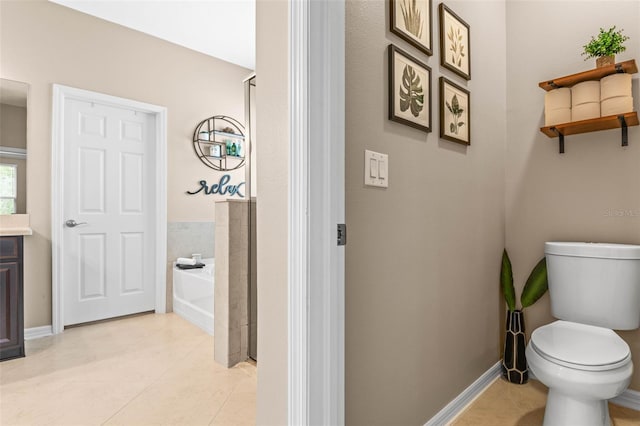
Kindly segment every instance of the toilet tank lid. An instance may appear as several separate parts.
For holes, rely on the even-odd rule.
[[[621,259],[640,259],[640,245],[604,243],[570,242],[545,242],[545,254],[583,257]]]

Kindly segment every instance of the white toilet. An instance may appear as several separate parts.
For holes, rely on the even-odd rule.
[[[633,245],[555,242],[546,242],[545,247],[552,315],[560,320],[534,330],[526,350],[526,355],[529,367],[536,378],[549,387],[543,426],[611,426],[607,400],[620,395],[629,385],[633,370],[630,348],[612,329],[623,330],[632,330],[640,327],[640,246]]]

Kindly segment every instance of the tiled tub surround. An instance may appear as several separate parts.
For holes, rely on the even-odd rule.
[[[203,258],[214,258],[215,234],[215,221],[210,222],[169,222],[167,229],[167,272],[166,276],[167,284],[166,294],[167,300],[167,312],[171,312],[173,307],[173,263],[179,257],[190,257],[195,253],[200,253]]]
[[[248,358],[248,299],[249,225],[248,220],[249,204],[245,201],[216,202],[215,280],[214,297],[214,316],[215,320],[214,331],[215,350],[214,355],[215,360],[226,367],[231,367]]]

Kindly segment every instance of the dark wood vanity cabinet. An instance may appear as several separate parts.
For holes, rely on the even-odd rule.
[[[23,296],[23,236],[1,236],[0,241],[0,361],[25,356],[24,341]]]

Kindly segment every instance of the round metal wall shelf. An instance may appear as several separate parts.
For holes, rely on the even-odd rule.
[[[241,167],[245,164],[246,146],[244,132],[244,126],[238,121],[231,117],[221,115],[217,115],[206,119],[200,122],[196,127],[193,136],[193,146],[197,156],[206,166],[218,171],[228,171],[235,170]]]

